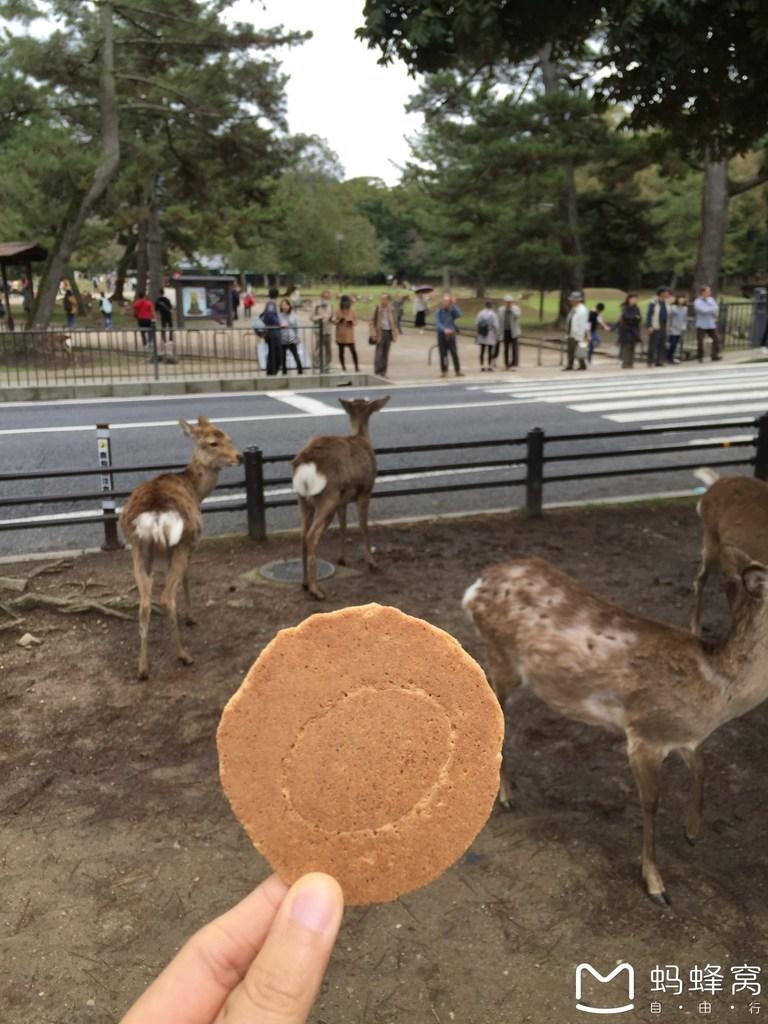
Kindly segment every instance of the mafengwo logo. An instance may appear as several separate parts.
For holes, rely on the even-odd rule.
[[[581,963],[576,967],[575,980],[576,1009],[585,1013],[606,1015],[630,1012],[634,1007],[635,980],[633,967],[627,963],[621,963],[610,973],[603,975],[588,963]]]

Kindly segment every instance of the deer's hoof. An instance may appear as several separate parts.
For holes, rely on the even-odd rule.
[[[659,906],[665,910],[671,908],[671,900],[666,891],[662,890],[661,892],[653,893],[649,893],[650,898]]]
[[[307,590],[309,590],[309,585],[307,581],[302,581],[302,589]]]
[[[193,627],[197,625],[197,620],[192,617],[186,617],[184,621],[185,621],[185,625],[190,626],[188,627]]]
[[[149,677],[149,667],[140,667],[138,671],[137,677],[139,681],[146,681]]]
[[[510,798],[499,798],[498,803],[500,807],[504,812],[508,812],[512,811],[513,807],[512,802]]]
[[[378,567],[376,562],[370,559],[367,563],[369,571],[373,572],[377,571]]]
[[[193,658],[187,651],[183,651],[178,654],[179,661],[188,666],[192,665],[194,662]]]
[[[337,559],[337,563],[335,564],[342,566],[346,566],[347,563],[345,557],[341,557]]]
[[[697,844],[699,837],[699,832],[689,832],[688,829],[684,829],[684,835],[687,842],[690,846],[694,846]]]
[[[310,595],[315,599],[321,601],[325,599],[325,593],[317,588],[310,588],[309,591]]]

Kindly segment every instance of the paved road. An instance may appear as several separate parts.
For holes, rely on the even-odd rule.
[[[665,432],[632,440],[633,446],[647,448],[650,454],[632,457],[631,466],[646,466],[658,444],[683,443],[691,450],[667,457],[670,463],[697,461],[695,446],[714,436],[729,441],[752,435],[737,422],[768,410],[768,367],[752,365],[589,374],[574,373],[543,381],[516,381],[511,374],[498,373],[468,382],[395,388],[390,404],[371,421],[377,447],[522,437],[531,427],[542,427],[548,435],[627,429],[665,428]],[[0,405],[0,473],[94,466],[96,461],[95,423],[110,422],[115,465],[184,463],[190,447],[177,425],[178,417],[193,418],[202,413],[224,426],[238,446],[259,445],[266,454],[293,454],[312,433],[344,433],[347,423],[337,401],[340,391],[284,392]],[[378,494],[434,482],[494,484],[483,489],[375,500],[374,517],[381,518],[517,506],[523,501],[523,491],[509,482],[522,476],[522,448],[506,449],[512,465],[478,470],[479,461],[503,457],[498,449],[383,456],[379,468],[398,470],[377,483]],[[2,497],[63,495],[62,502],[0,506],[0,521],[29,524],[52,514],[60,515],[62,526],[0,531],[0,554],[96,546],[102,539],[99,525],[77,523],[76,517],[99,508],[98,502],[74,502],[68,496],[95,488],[96,478],[0,482]],[[594,480],[582,479],[586,471],[631,465],[605,458],[547,466],[548,475],[572,474],[574,479],[545,486],[545,502],[692,490],[695,484],[689,470]],[[243,530],[244,513],[214,513],[205,518],[208,533]],[[701,454],[701,464],[743,456],[751,451],[725,448]],[[296,525],[295,508],[270,511],[270,528]],[[237,487],[215,493],[211,507],[221,507],[242,491]],[[466,469],[413,473],[413,469],[466,461]],[[119,476],[119,484],[130,490],[146,473]],[[588,450],[583,441],[547,449],[556,452]],[[222,483],[236,484],[243,471],[232,469],[222,473]],[[269,490],[277,498],[290,497],[290,487],[280,483]],[[343,389],[344,398],[374,393],[377,389]],[[589,450],[607,450],[618,442],[589,442]],[[286,476],[286,464],[269,467],[271,477]],[[698,424],[696,431],[674,434],[684,424]]]

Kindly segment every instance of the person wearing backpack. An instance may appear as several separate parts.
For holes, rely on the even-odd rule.
[[[477,315],[475,324],[476,334],[476,342],[480,347],[480,365],[481,371],[492,372],[494,368],[493,364],[499,330],[499,322],[496,313],[493,308],[492,300],[487,299],[484,307]]]
[[[112,304],[109,298],[105,294],[104,292],[100,292],[100,309],[103,320],[103,325],[106,330],[110,330],[112,327]]]
[[[67,288],[64,295],[63,302],[63,306],[65,314],[67,328],[74,329],[76,326],[77,302],[71,289]]]
[[[261,321],[264,329],[263,336],[267,346],[266,374],[272,376],[279,372],[282,362],[281,333],[281,322],[277,302],[280,291],[273,286],[269,291],[269,297],[261,316]]]

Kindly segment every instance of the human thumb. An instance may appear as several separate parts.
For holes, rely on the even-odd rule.
[[[284,900],[262,947],[245,976],[228,1000],[225,1018],[229,1024],[302,1024],[306,1021],[320,987],[341,922],[343,911],[343,894],[338,883],[327,874],[313,873],[304,876],[293,885]]]

